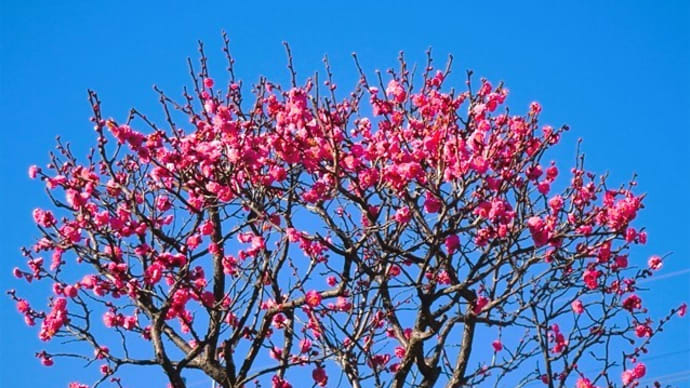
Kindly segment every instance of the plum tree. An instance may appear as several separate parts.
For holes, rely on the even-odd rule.
[[[103,381],[121,385],[117,372],[123,367],[159,365],[174,388],[185,387],[185,370],[201,370],[220,387],[241,387],[264,381],[281,388],[304,376],[315,385],[457,387],[504,382],[518,387],[536,381],[547,386],[637,385],[646,368],[637,358],[672,315],[685,315],[685,304],[654,321],[647,315],[637,284],[662,266],[662,258],[654,255],[647,264],[628,257],[630,247],[647,241],[644,229],[631,226],[644,200],[633,192],[635,181],[612,188],[605,179],[585,170],[582,154],[560,184],[558,166],[543,159],[568,128],[538,124],[541,106],[533,102],[524,115],[512,115],[504,105],[508,90],[487,80],[473,81],[471,70],[461,93],[444,85],[453,63],[436,70],[430,56],[417,78],[401,53],[399,67],[370,80],[354,57],[360,78],[353,91],[339,100],[327,61],[325,83],[316,76],[299,85],[287,45],[291,85],[283,86],[262,78],[252,87],[253,102],[245,101],[225,36],[228,79],[222,86],[210,77],[202,44],[200,71],[190,66],[193,86],[179,103],[157,88],[166,121],[158,124],[134,108],[123,122],[106,116],[96,92],[88,92],[97,143],[83,162],[61,141],[46,167],[31,166],[29,175],[44,182],[53,207],[32,213],[42,237],[23,252],[29,267],[15,269],[15,277],[52,284],[47,312],[33,306],[13,290],[9,292],[29,325],[39,324],[41,340],[65,337],[74,341],[64,353],[41,351],[36,355],[49,367],[59,355],[99,362]],[[146,344],[147,352],[129,350],[134,342]],[[596,368],[594,374],[577,367],[585,363]]]

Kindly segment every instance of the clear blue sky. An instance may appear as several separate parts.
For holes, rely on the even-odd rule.
[[[690,171],[690,3],[669,1],[572,2],[579,5],[564,5],[560,2],[387,2],[347,2],[332,6],[329,1],[305,2],[248,2],[244,5],[208,1],[130,2],[10,1],[2,0],[1,18],[0,79],[0,202],[4,206],[0,231],[0,290],[18,287],[43,304],[47,292],[32,291],[11,277],[11,268],[23,261],[17,249],[36,236],[30,213],[33,208],[46,203],[41,185],[27,180],[26,169],[32,163],[44,164],[57,134],[72,142],[82,156],[93,140],[85,89],[94,88],[101,94],[106,114],[122,119],[131,105],[154,114],[160,112],[151,85],[156,83],[176,96],[188,79],[184,58],[196,55],[195,41],[202,38],[207,44],[212,67],[218,74],[223,64],[220,30],[229,31],[240,77],[251,82],[261,75],[280,80],[287,80],[282,40],[291,42],[299,75],[304,77],[320,69],[322,55],[328,53],[341,89],[353,84],[356,76],[349,53],[357,51],[367,72],[392,66],[399,50],[404,49],[413,61],[422,61],[425,48],[432,46],[440,63],[448,52],[455,55],[456,75],[468,67],[493,81],[504,80],[511,93],[508,101],[513,110],[523,111],[532,99],[543,103],[542,119],[555,125],[567,122],[572,128],[553,157],[566,163],[573,160],[576,139],[583,136],[588,167],[597,172],[610,171],[612,183],[621,183],[637,171],[640,190],[648,194],[638,225],[648,226],[649,244],[634,251],[632,262],[643,263],[652,254],[673,253],[659,275],[668,277],[647,284],[655,291],[645,299],[656,316],[683,301],[690,301],[690,263]],[[32,354],[43,347],[35,329],[26,328],[7,297],[0,297],[0,385],[7,387],[41,386],[60,387],[83,374],[85,383],[93,380],[94,372],[84,371],[78,363],[61,361],[54,368],[42,368]],[[690,320],[673,321],[652,348],[658,357],[647,360],[649,377],[663,376],[673,386],[690,387],[690,375],[671,375],[690,370]],[[125,373],[127,387],[163,386],[159,371],[150,369],[141,374]]]

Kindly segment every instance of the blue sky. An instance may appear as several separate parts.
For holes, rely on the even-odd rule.
[[[690,26],[690,4],[678,1],[594,2],[566,5],[562,2],[421,2],[303,2],[249,3],[173,1],[167,2],[54,2],[2,0],[0,64],[0,164],[0,203],[5,204],[0,227],[0,289],[20,288],[36,300],[46,297],[45,290],[31,290],[11,277],[11,268],[22,262],[18,248],[36,236],[30,214],[33,208],[46,203],[41,185],[28,180],[25,169],[32,163],[44,164],[58,133],[82,155],[93,140],[85,89],[98,90],[107,114],[122,119],[131,105],[155,115],[159,110],[151,85],[155,83],[176,96],[187,81],[186,56],[195,56],[197,39],[206,41],[212,69],[218,74],[223,68],[220,31],[228,31],[239,77],[250,83],[261,76],[287,81],[282,40],[290,42],[301,79],[321,69],[321,57],[328,54],[341,90],[353,84],[356,77],[350,54],[355,50],[367,72],[392,66],[399,50],[404,49],[411,61],[422,62],[427,47],[432,46],[439,66],[449,52],[455,54],[456,84],[460,84],[459,75],[466,67],[493,81],[503,80],[511,91],[508,103],[516,111],[524,111],[530,101],[537,100],[544,106],[543,121],[556,125],[568,123],[572,128],[552,157],[565,163],[574,160],[576,138],[583,137],[588,169],[599,172],[610,171],[611,183],[621,184],[635,172],[639,175],[639,190],[648,194],[637,225],[646,225],[650,243],[633,251],[632,262],[643,263],[650,255],[672,253],[660,275],[665,278],[647,284],[653,291],[645,299],[657,316],[690,297],[690,209],[687,204],[690,187]],[[32,354],[42,348],[35,329],[26,328],[8,298],[0,298],[0,382],[5,386],[61,386],[78,376],[95,376],[76,363],[57,361],[61,366],[42,368]],[[649,377],[661,376],[673,386],[690,387],[690,332],[687,319],[672,322],[652,347],[656,356],[647,361]],[[128,374],[128,387],[163,386],[159,371],[151,369],[140,375]]]

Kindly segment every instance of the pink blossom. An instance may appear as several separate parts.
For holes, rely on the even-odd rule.
[[[212,234],[214,230],[214,226],[212,222],[209,220],[207,220],[200,225],[199,230],[200,231],[202,235],[207,235],[207,236]]]
[[[307,353],[311,350],[312,344],[312,342],[308,339],[304,338],[306,339],[302,339],[299,344],[301,353]]]
[[[637,309],[641,309],[642,307],[642,302],[640,297],[635,294],[631,294],[624,300],[622,304],[623,308],[627,310],[632,312]]]
[[[390,266],[388,270],[388,276],[390,277],[394,277],[398,276],[401,272],[401,270],[400,266],[394,264]]]
[[[198,234],[193,234],[187,238],[186,243],[189,248],[189,249],[193,250],[197,248],[200,244],[202,239],[200,235]]]
[[[72,285],[67,285],[66,287],[65,285],[63,292],[65,296],[70,297],[76,297],[78,293],[78,288]]]
[[[311,307],[316,307],[320,305],[322,300],[321,296],[318,292],[314,290],[311,290],[306,293],[305,298],[305,302]]]
[[[540,113],[542,109],[541,105],[537,102],[532,102],[530,105],[530,113],[535,115]]]
[[[527,225],[534,241],[535,246],[539,247],[544,245],[548,242],[549,236],[549,231],[548,233],[546,222],[542,219],[536,216],[528,218]]]
[[[589,269],[588,269],[584,271],[583,275],[583,279],[587,287],[591,290],[596,289],[598,286],[598,279],[601,273],[599,270]]]
[[[551,350],[555,353],[560,353],[564,351],[567,347],[569,342],[560,330],[559,325],[553,324],[551,327],[551,332],[549,333],[549,337],[552,342],[554,342],[554,346]]]
[[[561,196],[557,195],[548,200],[549,207],[551,208],[552,213],[557,213],[562,209],[563,205],[563,200]]]
[[[451,279],[449,274],[446,270],[442,270],[437,274],[436,278],[439,283],[445,285],[447,285],[451,284]]]
[[[118,315],[111,311],[109,311],[103,314],[103,322],[105,326],[109,328],[119,326],[119,319]]]
[[[53,300],[52,305],[52,309],[43,321],[41,327],[39,338],[44,341],[50,340],[63,326],[69,322],[66,306],[67,302],[65,298],[59,297]]]
[[[210,254],[216,255],[220,253],[220,247],[217,243],[213,242],[210,242],[208,246],[208,250]]]
[[[663,265],[662,258],[656,255],[650,257],[648,261],[648,268],[655,271],[661,269]]]
[[[409,208],[405,206],[397,210],[393,218],[397,222],[401,224],[404,224],[408,222],[411,218],[410,210]]]
[[[555,180],[558,175],[559,172],[557,166],[553,165],[553,161],[551,166],[546,169],[546,177],[547,181],[552,182]]]
[[[138,319],[136,315],[132,316],[129,316],[125,317],[122,326],[127,330],[132,330],[136,327],[138,323]]]
[[[265,249],[266,246],[264,238],[260,236],[253,236],[251,242],[251,249],[254,250],[261,250]]]
[[[25,313],[29,311],[30,310],[30,306],[28,302],[26,300],[20,299],[21,300],[17,301],[16,306],[17,310],[21,313]]]
[[[347,312],[351,310],[352,309],[352,305],[347,298],[340,296],[338,296],[336,300],[335,309],[338,311]]]
[[[653,333],[652,328],[647,324],[637,324],[635,327],[635,333],[638,338],[646,337],[650,337]]]
[[[109,348],[105,346],[102,346],[99,348],[94,349],[94,357],[97,359],[102,359],[108,356],[109,352]]]
[[[50,227],[56,224],[56,219],[51,211],[45,211],[41,209],[35,208],[32,214],[35,222],[39,225],[43,227]]]
[[[386,90],[386,94],[394,99],[395,102],[400,103],[404,102],[406,97],[406,93],[404,89],[397,80],[391,80],[388,84]]]
[[[281,359],[283,351],[284,350],[276,346],[275,346],[271,348],[269,352],[269,355],[272,359],[279,360]]]
[[[54,363],[52,357],[45,352],[46,351],[42,351],[36,354],[36,355],[39,359],[42,365],[48,367],[52,366]]]
[[[292,385],[288,382],[282,378],[275,374],[272,378],[272,388],[292,388]]]
[[[94,223],[99,226],[103,226],[108,224],[110,220],[110,215],[107,209],[103,211],[99,212],[94,215]]]
[[[63,183],[67,182],[67,178],[63,175],[56,175],[56,176],[52,178],[48,178],[46,181],[46,185],[48,189],[54,189],[59,186],[65,184]]]
[[[41,170],[38,166],[34,165],[31,165],[28,170],[28,175],[30,178],[31,179],[35,179],[37,176],[41,171]]]
[[[112,373],[112,369],[106,364],[102,364],[99,369],[100,369],[100,372],[104,375],[108,375]]]
[[[476,300],[474,304],[473,311],[475,314],[479,314],[483,309],[489,302],[489,299],[483,296],[479,296]]]
[[[328,377],[324,368],[320,366],[318,366],[313,370],[312,375],[314,381],[318,386],[325,387],[328,381]]]
[[[572,302],[571,305],[572,310],[577,314],[581,314],[584,312],[584,308],[583,304],[581,300],[577,299]]]
[[[591,382],[588,378],[583,377],[579,377],[577,381],[576,382],[576,388],[594,388],[593,384]]]
[[[145,272],[145,276],[144,280],[146,284],[153,285],[159,282],[162,277],[164,267],[158,262],[154,262],[147,268]]]
[[[628,259],[627,255],[618,255],[614,260],[614,265],[611,267],[616,270],[628,268]]]
[[[159,211],[164,212],[168,210],[172,207],[172,204],[168,196],[163,195],[156,198],[156,207]]]
[[[622,374],[621,378],[624,385],[627,386],[645,376],[646,372],[646,366],[642,363],[638,363],[631,369],[625,370]]]
[[[441,206],[441,201],[435,196],[431,193],[427,192],[425,196],[424,208],[427,213],[436,213],[440,210]]]
[[[457,235],[453,234],[446,237],[445,242],[445,246],[447,251],[449,255],[451,255],[456,251],[459,246],[459,238]]]
[[[548,181],[544,180],[543,180],[539,182],[537,186],[538,191],[543,195],[547,195],[549,193],[550,189],[550,184]]]
[[[621,379],[624,385],[625,386],[629,385],[634,379],[634,375],[632,370],[626,370],[622,372]]]
[[[76,190],[72,189],[68,189],[66,192],[66,198],[67,202],[71,207],[75,208],[79,208],[84,205],[88,197],[88,193],[81,193]]]
[[[283,329],[285,326],[286,318],[284,317],[286,316],[281,313],[275,315],[274,316],[272,320],[272,324],[275,328],[279,329]]]
[[[635,229],[631,227],[628,227],[626,231],[625,238],[626,242],[628,242],[630,243],[634,241],[637,236],[637,233]]]

